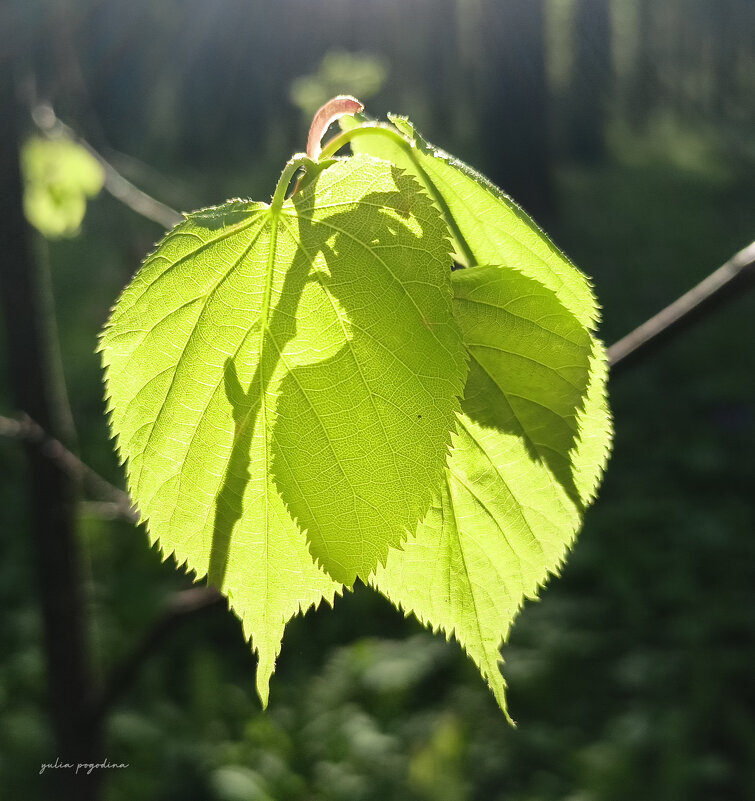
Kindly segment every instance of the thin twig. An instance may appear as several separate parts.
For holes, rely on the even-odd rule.
[[[339,95],[328,101],[316,111],[310,127],[307,141],[306,152],[310,159],[317,161],[322,151],[321,142],[330,125],[345,115],[358,113],[364,110],[364,105],[355,97],[348,95]]]
[[[0,417],[0,436],[8,437],[32,444],[47,458],[67,473],[81,480],[92,496],[109,504],[111,514],[135,524],[139,522],[139,518],[127,493],[119,489],[104,478],[63,445],[60,441],[50,435],[37,423],[26,415],[21,415],[17,418]]]
[[[73,130],[59,119],[49,104],[40,104],[32,111],[32,118],[42,132],[49,137],[64,136],[75,141],[92,155],[103,168],[105,176],[104,187],[111,195],[136,213],[166,228],[171,228],[184,220],[184,216],[169,206],[155,199],[129,181],[103,156]]]
[[[108,678],[93,706],[95,720],[102,720],[112,706],[134,682],[140,667],[153,650],[160,646],[168,632],[179,622],[189,616],[219,605],[226,600],[224,596],[213,587],[193,587],[176,593],[169,598],[163,611],[130,654],[117,664]]]
[[[607,352],[612,376],[646,358],[667,342],[709,315],[723,304],[739,296],[746,290],[755,285],[755,242],[753,242],[698,284],[661,311],[610,347]]]
[[[106,517],[122,519],[137,524],[139,519],[128,494],[111,484],[69,450],[58,440],[50,436],[34,421],[25,414],[16,419],[0,415],[0,435],[33,445],[49,460],[67,473],[81,480],[93,496],[98,498],[100,502],[92,505],[94,511]],[[204,609],[217,605],[223,600],[222,594],[212,587],[193,587],[176,593],[169,598],[164,609],[135,648],[114,670],[92,705],[93,721],[101,721],[109,708],[136,678],[139,666],[172,628],[181,620]]]

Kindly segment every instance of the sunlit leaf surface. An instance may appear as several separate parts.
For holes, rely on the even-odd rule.
[[[277,211],[262,203],[237,201],[191,215],[164,238],[117,302],[101,341],[112,426],[121,458],[127,462],[129,489],[159,548],[223,590],[259,653],[258,689],[264,700],[287,619],[324,598],[331,602],[342,581],[350,586],[358,575],[365,580],[426,513],[442,473],[467,372],[460,332],[452,314],[449,247],[442,218],[415,181],[384,162],[364,157],[334,163]]]
[[[611,423],[604,390],[607,374],[603,345],[590,333],[599,312],[588,282],[521,209],[476,171],[424,142],[407,119],[393,117],[392,122],[413,143],[410,150],[377,132],[359,135],[352,143],[354,150],[387,159],[420,180],[450,222],[457,238],[457,259],[468,267],[454,272],[454,315],[462,330],[470,361],[469,376],[444,485],[439,489],[431,511],[401,551],[392,551],[387,565],[373,578],[373,585],[405,611],[457,638],[484,674],[502,709],[506,710],[505,685],[499,668],[500,650],[519,607],[561,564],[600,481],[610,447]]]

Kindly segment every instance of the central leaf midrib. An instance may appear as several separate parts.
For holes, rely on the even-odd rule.
[[[449,466],[447,470],[448,475],[453,477],[459,484],[465,488],[468,493],[479,506],[495,527],[499,531],[511,554],[517,563],[520,581],[523,586],[525,578],[523,567],[523,559],[518,550],[512,544],[504,528],[478,492],[474,490],[461,474]],[[521,512],[521,517],[524,523],[529,527],[525,516]],[[507,485],[506,488],[511,496],[516,502],[516,500]],[[513,600],[511,594],[509,599]],[[479,445],[475,439],[475,443]]]
[[[537,545],[544,557],[545,549],[536,535],[532,526],[524,511],[526,507],[512,490],[509,484],[505,479],[498,464],[492,459],[490,454],[476,435],[464,415],[458,415],[458,421],[461,426],[499,478],[509,495],[514,501],[515,510],[531,534],[533,542]],[[521,567],[522,560],[517,551],[513,549],[504,531],[492,515],[492,517],[507,543],[517,557]],[[524,573],[520,570],[523,578]],[[490,514],[489,510],[485,510]]]
[[[470,354],[474,360],[488,377],[501,394],[503,399],[509,408],[521,431],[521,435],[531,446],[542,460],[546,458],[541,451],[540,444],[533,437],[529,429],[522,421],[510,399],[508,393],[480,360],[474,357],[474,354]],[[560,415],[556,415],[567,424],[567,428],[571,431],[571,428],[565,418]]]
[[[459,525],[455,502],[453,496],[451,477],[452,473],[448,468],[445,472],[445,478],[448,498],[454,524],[454,529],[464,572],[466,577],[472,602],[474,619],[478,637],[479,646],[485,660],[488,676],[491,680],[494,674],[491,668],[489,655],[485,639],[482,632],[481,622],[481,618],[478,610],[474,587],[467,564],[462,543],[461,531]]]
[[[475,348],[481,350],[492,350],[514,358],[523,360],[542,368],[549,372],[554,374],[564,383],[569,386],[571,390],[579,392],[581,388],[562,375],[561,371],[565,369],[579,368],[581,365],[564,365],[560,367],[554,367],[543,362],[534,357],[525,353],[513,351],[498,345],[491,344],[486,342],[477,342],[465,341],[465,345],[469,349]],[[482,363],[472,354],[478,364]]]
[[[582,349],[585,347],[579,342],[571,339],[563,334],[548,327],[530,317],[515,313],[505,306],[502,306],[496,303],[465,295],[458,295],[454,293],[454,303],[467,303],[493,309],[496,312],[500,312],[511,317],[532,325],[538,329],[549,335],[555,336],[568,344]],[[461,279],[455,279],[452,274],[452,285],[461,284]],[[528,277],[512,268],[502,268],[515,272],[525,278]],[[526,296],[519,295],[514,299],[518,302],[521,302]],[[570,313],[565,311],[563,317],[568,318]],[[536,294],[532,294],[526,297],[538,297]]]
[[[263,304],[260,315],[260,335],[258,348],[260,377],[259,385],[260,427],[264,460],[264,525],[263,529],[264,551],[264,587],[265,599],[269,599],[269,541],[269,459],[265,395],[266,385],[264,368],[264,346],[266,335],[271,335],[268,325],[269,321],[270,304],[279,218],[279,212],[272,212],[270,222],[270,238],[263,299]],[[263,617],[267,628],[268,606],[266,602],[263,606]],[[244,425],[249,422],[245,420]]]

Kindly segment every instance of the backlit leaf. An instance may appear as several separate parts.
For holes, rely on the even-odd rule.
[[[427,511],[445,461],[467,369],[459,331],[451,311],[450,262],[445,228],[436,210],[414,180],[381,161],[363,157],[332,163],[277,211],[262,203],[236,201],[191,215],[165,237],[118,300],[101,341],[112,425],[121,458],[127,462],[129,489],[159,548],[224,591],[259,653],[258,689],[264,700],[286,620],[325,597],[330,603],[341,584],[367,577]]]
[[[458,237],[456,258],[468,267],[454,272],[454,315],[461,328],[470,359],[470,373],[444,482],[427,517],[401,551],[392,551],[385,569],[380,569],[371,583],[405,611],[457,638],[481,670],[505,712],[505,685],[499,667],[499,652],[519,607],[558,569],[581,524],[583,512],[593,498],[607,459],[612,432],[605,391],[607,372],[603,345],[590,333],[599,313],[588,281],[518,206],[474,170],[424,142],[407,119],[392,117],[393,124],[413,142],[410,149],[375,131],[362,133],[352,141],[352,149],[385,158],[415,176],[426,188]]]
[[[480,266],[454,273],[455,309],[471,359],[469,377],[443,485],[427,517],[401,551],[392,551],[386,567],[377,571],[372,584],[407,613],[412,612],[424,623],[454,635],[478,666],[505,712],[505,685],[499,667],[499,652],[523,599],[535,597],[539,587],[558,569],[579,527],[584,506],[590,500],[605,463],[609,429],[602,382],[603,349],[550,292],[525,275],[495,266]]]

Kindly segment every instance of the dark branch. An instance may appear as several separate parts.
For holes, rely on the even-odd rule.
[[[191,615],[220,605],[225,599],[223,595],[212,587],[193,587],[174,594],[168,601],[164,610],[131,653],[114,668],[93,706],[95,719],[102,720],[112,706],[133,683],[137,676],[141,665],[162,643],[174,626]]]
[[[753,242],[698,284],[661,311],[610,347],[607,352],[612,376],[652,355],[662,346],[715,311],[722,305],[739,296],[755,284],[755,242]]]
[[[127,493],[114,486],[86,464],[54,437],[50,436],[40,425],[26,415],[22,415],[17,419],[0,416],[0,436],[10,437],[34,446],[45,457],[70,476],[80,481],[93,497],[108,504],[110,516],[120,518],[136,524],[139,518]]]

